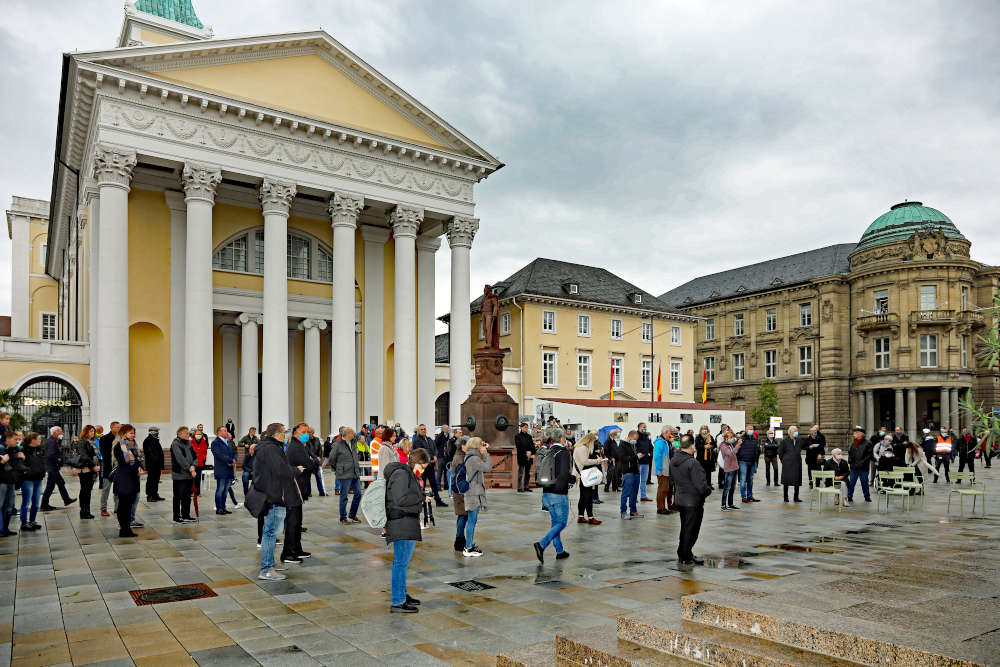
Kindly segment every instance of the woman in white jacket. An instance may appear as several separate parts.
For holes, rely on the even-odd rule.
[[[926,458],[923,448],[919,445],[908,440],[905,444],[905,452],[904,459],[907,466],[912,466],[918,471],[928,475],[933,474],[936,478],[938,473],[929,463]]]
[[[593,456],[594,445],[597,440],[597,433],[589,433],[579,440],[573,450],[573,460],[577,475],[580,479],[580,498],[578,504],[578,523],[588,523],[594,525],[601,525],[601,521],[594,518],[593,513],[593,498],[595,487],[584,486],[582,482],[582,470],[591,467],[599,467],[603,460]]]

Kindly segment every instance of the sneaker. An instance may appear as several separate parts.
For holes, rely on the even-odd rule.
[[[133,528],[144,527],[144,523],[136,521],[132,521],[130,525]]]
[[[731,505],[727,506],[727,509],[732,510],[737,510],[742,509],[734,505]]]
[[[300,564],[304,561],[302,559],[294,556],[288,557],[283,557],[279,560],[283,563],[296,564]]]
[[[349,525],[351,522],[346,519],[342,519],[341,518],[340,523],[344,525]]]
[[[570,555],[568,551],[564,551],[562,552],[557,554],[556,557],[557,560],[567,559]]]
[[[256,547],[258,550],[262,548],[260,542],[257,542],[256,545]]]
[[[603,522],[595,518],[591,517],[588,521],[587,523],[591,525],[599,525]]]
[[[406,600],[406,604],[409,604],[414,606],[418,606],[422,603],[421,602],[420,600],[412,597],[408,594],[407,593]]]
[[[243,507],[244,506],[243,503],[237,503],[234,507],[234,509],[239,509]]]
[[[311,557],[311,552],[306,552],[302,551],[297,554],[300,559],[303,559]]]
[[[352,523],[359,524],[363,522],[359,519],[360,518],[355,517],[353,517],[349,519]]]
[[[660,515],[667,515],[672,514],[672,511],[668,509],[659,509],[661,510],[657,510],[657,514]]]
[[[390,613],[416,613],[420,610],[417,607],[406,602],[402,603],[404,604],[398,605],[392,605],[390,609]]]
[[[603,501],[599,499],[594,499],[593,502],[595,504],[603,504],[604,501]]]
[[[190,517],[182,517],[181,520],[184,523],[193,523],[197,522],[197,519]]]
[[[102,509],[100,514],[101,514],[102,517],[109,517],[110,515],[110,513],[106,510]]]
[[[724,511],[729,511],[729,508],[726,506],[722,506],[721,509],[721,511],[726,512]]]
[[[279,573],[272,569],[265,572],[262,572],[258,575],[258,579],[262,580],[271,581],[281,581],[286,579],[285,575]]]
[[[476,544],[470,547],[466,547],[463,551],[463,557],[481,557],[483,554],[481,550]]]
[[[544,549],[539,542],[535,542],[532,546],[533,546],[537,558],[540,562],[544,563]]]
[[[630,519],[639,519],[644,518],[644,515],[640,513],[633,513],[631,514],[630,515]]]

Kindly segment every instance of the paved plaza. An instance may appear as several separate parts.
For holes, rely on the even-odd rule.
[[[1000,557],[996,556],[1000,535],[995,499],[986,519],[945,517],[946,485],[931,485],[926,509],[883,514],[862,501],[843,513],[809,511],[808,504],[783,504],[780,489],[766,488],[758,475],[760,502],[736,512],[719,513],[717,492],[709,500],[697,552],[709,559],[706,567],[687,568],[675,562],[678,516],[656,517],[652,503],[643,503],[644,520],[622,521],[608,493],[596,510],[603,526],[570,524],[563,535],[570,559],[556,562],[550,549],[542,566],[529,545],[547,530],[549,515],[539,510],[540,492],[489,491],[489,511],[480,517],[476,538],[486,556],[468,560],[453,551],[454,516],[449,508],[438,509],[436,528],[425,533],[409,571],[410,593],[424,601],[419,615],[390,615],[388,591],[392,556],[373,529],[338,524],[337,497],[314,498],[306,505],[304,547],[314,555],[301,566],[290,565],[286,582],[257,581],[256,522],[243,510],[220,518],[204,497],[201,523],[181,527],[170,522],[170,503],[140,504],[138,519],[147,523],[136,540],[119,539],[114,517],[80,522],[76,507],[44,514],[44,529],[0,541],[3,646],[0,661],[18,665],[173,665],[466,665],[495,664],[497,654],[566,634],[611,629],[617,616],[659,612],[685,595],[730,588],[771,593],[778,602],[829,612],[834,597],[843,605],[835,611],[845,622],[882,623],[939,638],[984,655],[1000,655]],[[206,583],[216,597],[138,607],[128,591],[192,583]],[[913,572],[885,569],[895,556],[910,562],[922,553],[927,561]],[[494,588],[466,592],[450,584],[471,579]],[[975,553],[976,574],[954,567]],[[996,468],[979,476],[998,492]]]

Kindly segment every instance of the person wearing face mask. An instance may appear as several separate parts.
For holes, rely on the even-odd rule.
[[[764,474],[767,481],[767,486],[771,486],[771,469],[774,468],[774,485],[778,487],[778,441],[774,439],[774,431],[770,429],[767,433],[767,438],[760,444],[761,448],[764,452]]]
[[[887,430],[885,426],[880,426],[878,430],[869,439],[872,446],[873,456],[871,463],[870,474],[870,479],[877,482],[877,478],[876,474],[879,456],[875,454],[876,448],[880,450],[880,446],[887,434]]]
[[[743,503],[760,502],[753,495],[753,478],[757,468],[760,451],[759,442],[752,424],[747,426],[746,432],[741,439],[741,447],[737,454],[737,459],[739,463],[739,474],[741,498]]]
[[[820,469],[817,459],[817,455],[821,453],[825,455],[826,449],[826,439],[824,434],[822,434],[818,425],[813,425],[803,445],[805,452],[805,458],[809,487],[812,488],[812,471]]]
[[[285,580],[285,576],[279,571],[285,569],[275,564],[274,553],[278,532],[285,522],[286,512],[289,506],[298,506],[301,510],[301,499],[295,480],[294,469],[290,466],[285,453],[286,430],[282,423],[271,423],[265,429],[262,440],[255,445],[254,473],[252,482],[253,488],[267,496],[267,503],[261,513],[264,518],[260,542],[261,548],[260,567],[258,579],[269,581]]]
[[[892,435],[892,442],[896,457],[899,460],[903,460],[904,456],[905,456],[906,444],[910,440],[908,435],[904,432],[902,427],[896,426]]]
[[[831,453],[831,458],[825,462],[824,469],[834,473],[834,481],[826,480],[826,485],[831,487],[834,483],[839,484],[841,491],[841,496],[834,499],[836,504],[840,502],[840,497],[844,497],[844,506],[850,506],[847,497],[847,488],[850,471],[847,461],[843,458],[841,449],[835,448]]]
[[[974,473],[974,463],[976,450],[979,446],[979,442],[972,434],[970,428],[964,428],[961,435],[958,439],[955,447],[959,461],[958,473],[964,471],[965,467],[968,467],[969,472]]]
[[[193,480],[194,494],[196,497],[200,497],[200,490],[202,474],[206,465],[209,448],[209,442],[201,426],[195,429],[194,433],[189,442],[196,455],[196,475]]]
[[[856,483],[860,480],[866,503],[871,501],[869,482],[869,471],[873,458],[873,446],[870,441],[865,438],[865,432],[862,427],[856,426],[853,433],[854,437],[849,450],[848,463],[850,469],[847,493],[847,502],[853,502],[853,495]]]
[[[109,432],[100,436],[98,440],[99,445],[98,449],[102,463],[101,478],[101,497],[100,502],[101,516],[106,517],[110,516],[107,509],[109,496],[112,488],[111,477],[115,464],[112,454],[112,449],[120,427],[120,423],[116,421],[112,421],[109,428]]]
[[[798,437],[798,426],[790,426],[788,430],[788,436],[783,439],[778,447],[778,456],[781,461],[781,481],[783,486],[784,502],[789,502],[788,492],[790,487],[794,487],[794,502],[802,502],[799,491],[802,483],[802,466],[801,443]]]
[[[616,430],[612,430],[609,434],[603,446],[605,456],[608,460],[607,467],[607,474],[604,487],[605,492],[619,492],[621,485],[621,473],[619,463],[619,442],[620,432]]]
[[[219,427],[216,432],[217,438],[212,442],[211,449],[214,461],[214,467],[213,472],[216,483],[215,503],[217,516],[233,513],[226,509],[226,500],[227,492],[235,477],[236,450],[229,433],[225,427]]]
[[[639,496],[641,501],[649,502],[653,500],[647,496],[647,485],[650,480],[651,463],[653,452],[653,445],[649,437],[647,427],[645,423],[638,423],[638,435],[635,445],[635,449],[639,467]]]
[[[387,544],[392,544],[393,560],[391,579],[391,613],[415,613],[419,611],[420,600],[410,596],[407,591],[407,573],[417,542],[422,540],[420,518],[424,503],[424,492],[416,476],[424,472],[429,462],[428,452],[422,448],[411,451],[406,463],[394,462],[383,468],[386,481],[385,500],[386,513],[385,536]]]
[[[905,448],[903,461],[908,466],[912,466],[915,470],[915,475],[918,481],[922,481],[925,474],[929,477],[933,476],[936,481],[937,473],[930,465],[923,448],[919,445],[909,441],[905,443]]]
[[[301,543],[301,535],[303,531],[303,503],[309,499],[308,482],[319,463],[310,454],[306,446],[309,439],[308,424],[300,423],[294,428],[292,437],[286,444],[286,455],[288,463],[294,470],[294,480],[298,488],[301,500],[298,504],[286,504],[285,533],[281,559],[281,563],[302,563],[304,559],[310,557],[311,553],[303,550]]]
[[[670,456],[672,449],[672,429],[664,426],[660,435],[654,442],[653,463],[657,481],[657,515],[667,515],[672,513],[673,497],[670,481]]]
[[[742,446],[732,429],[729,429],[723,434],[724,438],[719,445],[719,449],[722,460],[720,470],[724,476],[723,483],[720,487],[722,491],[721,498],[721,510],[726,511],[739,509],[733,502],[739,465],[737,458],[737,453]]]
[[[636,451],[639,433],[633,430],[629,432],[627,439],[620,444],[619,451],[619,458],[622,474],[622,487],[620,505],[620,511],[622,519],[642,518],[637,509],[637,498],[639,490],[640,474],[640,465],[637,451]]]
[[[943,464],[946,482],[950,483],[950,464],[954,457],[954,451],[952,439],[948,433],[947,427],[942,427],[935,444],[935,468],[939,472]],[[937,478],[935,478],[935,483],[937,482]]]
[[[56,510],[49,503],[53,491],[57,486],[65,507],[77,502],[75,498],[71,498],[66,489],[65,482],[60,472],[62,464],[62,455],[61,442],[64,436],[61,426],[54,426],[49,430],[50,434],[44,445],[46,469],[46,485],[43,493],[41,511],[45,512]]]
[[[706,481],[712,491],[712,478],[718,456],[718,451],[714,439],[711,435],[707,425],[701,425],[698,435],[693,435],[692,438],[696,444],[696,458],[702,466],[706,474]]]
[[[561,539],[561,533],[567,525],[569,513],[568,488],[576,478],[572,474],[572,454],[566,449],[564,435],[557,431],[552,434],[553,429],[548,429],[546,434],[547,446],[551,448],[553,471],[552,485],[542,487],[542,497],[543,509],[549,512],[550,520],[550,529],[542,539],[532,545],[538,561],[544,563],[544,552],[549,544],[553,544],[557,559],[569,558],[569,552],[565,551]],[[636,502],[633,496],[633,508]]]
[[[672,475],[676,488],[675,501],[680,513],[681,523],[677,553],[679,562],[685,565],[703,565],[705,561],[693,555],[693,547],[697,540],[704,514],[704,502],[711,492],[704,476],[704,471],[694,457],[695,451],[695,444],[690,436],[684,435],[681,440],[681,449],[676,454],[671,463]]]
[[[157,493],[160,477],[165,464],[165,459],[162,446],[159,439],[159,428],[155,426],[149,428],[149,432],[143,443],[143,452],[147,475],[145,489],[147,502],[154,502],[166,500]]]

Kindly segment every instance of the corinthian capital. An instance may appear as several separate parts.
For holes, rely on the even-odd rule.
[[[419,227],[424,215],[424,211],[418,208],[401,205],[397,205],[387,217],[387,219],[393,231],[393,235],[397,238],[416,238]]]
[[[479,220],[476,218],[460,216],[455,216],[449,222],[447,228],[447,233],[449,244],[451,248],[471,248],[472,242],[479,228]]]
[[[260,188],[259,197],[262,207],[264,213],[278,213],[286,216],[288,215],[291,203],[296,194],[296,185],[292,183],[271,179],[264,179]]]
[[[357,218],[364,206],[364,199],[361,195],[346,193],[335,192],[331,198],[329,203],[328,212],[331,217],[331,223],[334,228],[339,227],[348,227],[355,230],[357,226]]]
[[[93,172],[99,186],[108,185],[115,185],[129,190],[133,171],[136,164],[136,153],[131,150],[105,145],[97,145],[95,152]]]
[[[214,205],[216,187],[221,181],[221,172],[219,168],[195,163],[185,163],[182,172],[182,181],[185,193],[185,201],[196,200],[203,200]]]

